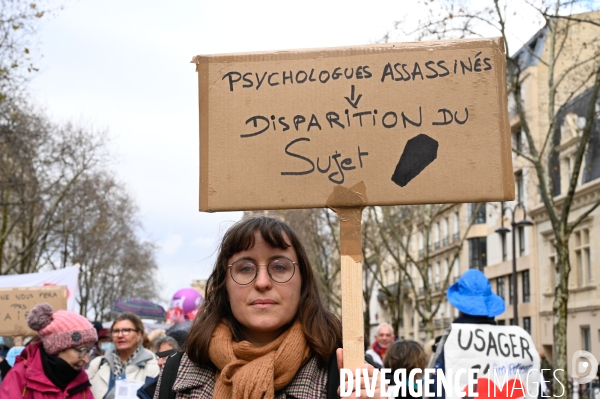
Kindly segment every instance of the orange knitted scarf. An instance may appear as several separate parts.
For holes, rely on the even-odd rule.
[[[301,324],[297,320],[292,326],[275,340],[264,347],[256,347],[248,341],[234,342],[229,328],[223,324],[219,324],[213,333],[209,348],[209,358],[217,368],[216,381],[213,397],[219,399],[273,399],[275,392],[286,386],[293,378],[301,367],[310,359],[310,349],[306,343]]]

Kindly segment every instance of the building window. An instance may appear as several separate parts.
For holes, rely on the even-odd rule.
[[[497,323],[497,325],[506,325],[506,320],[498,320]]]
[[[518,227],[519,248],[519,256],[524,256],[525,254],[525,231],[524,227],[520,226],[522,227]]]
[[[524,192],[523,179],[523,175],[522,171],[518,171],[515,175],[516,201],[522,204],[524,203]]]
[[[574,235],[575,244],[574,248],[575,258],[575,265],[576,269],[578,286],[581,287],[591,284],[592,275],[591,264],[590,250],[589,229],[582,229],[575,232]]]
[[[504,301],[505,299],[505,279],[502,275],[502,277],[498,277],[496,281],[497,283],[497,295],[501,297]]]
[[[453,269],[454,277],[453,282],[459,281],[458,280],[460,276],[460,272],[459,259],[457,258],[455,258],[453,264]]]
[[[444,266],[442,274],[443,278],[445,278],[449,273],[449,262],[448,258],[445,258],[444,261]]]
[[[529,270],[526,270],[522,272],[522,281],[523,303],[530,302],[530,287]]]
[[[503,262],[507,260],[507,255],[506,238],[506,234],[502,234],[501,236],[502,254],[502,260]]]
[[[592,350],[591,345],[591,340],[590,327],[588,326],[583,326],[581,327],[582,345],[582,349],[586,351],[590,351]]]
[[[514,150],[518,152],[522,152],[523,148],[522,132],[519,128],[519,130],[516,130],[513,134],[513,146]]]
[[[531,335],[531,317],[524,317],[523,320],[523,328],[527,333]]]
[[[469,241],[469,252],[470,256],[469,261],[469,266],[471,269],[475,268],[480,270],[487,265],[486,260],[487,245],[487,241],[486,237],[478,237],[467,240]]]
[[[452,237],[455,242],[459,240],[460,233],[459,214],[458,212],[455,212],[454,215],[453,237]]]
[[[549,256],[549,272],[548,281],[550,286],[550,290],[553,291],[555,287],[556,270],[557,260],[556,247],[554,246],[555,240],[548,240],[549,250],[548,249]]]
[[[449,219],[447,218],[444,219],[443,230],[443,245],[446,246],[449,244],[449,233],[450,235]]]
[[[511,273],[508,277],[509,298],[509,304],[511,304],[512,305],[514,301],[514,292],[513,287],[514,289],[513,282],[513,276]]]
[[[512,325],[517,325],[515,324],[515,320],[514,318],[510,318],[509,322],[511,326]]]
[[[469,218],[473,220],[473,224],[482,224],[486,223],[486,203],[471,203],[469,207]]]

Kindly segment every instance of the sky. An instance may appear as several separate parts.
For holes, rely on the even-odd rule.
[[[300,2],[271,1],[179,0],[170,2],[147,0],[66,0],[64,9],[45,19],[39,32],[40,71],[30,84],[32,95],[55,121],[76,121],[108,132],[117,178],[124,183],[139,207],[144,228],[139,236],[158,243],[159,280],[161,287],[161,302],[168,301],[178,289],[188,287],[193,279],[206,279],[210,273],[220,238],[227,228],[241,218],[241,212],[209,214],[198,212],[199,149],[197,75],[191,60],[194,55],[370,44],[377,42],[403,14],[413,12],[411,1],[373,0],[368,2],[349,0],[304,0]],[[522,35],[523,41],[538,29],[530,24]]]

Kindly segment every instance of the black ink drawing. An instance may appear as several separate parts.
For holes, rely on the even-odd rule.
[[[404,187],[430,164],[437,158],[438,142],[432,138],[424,134],[419,135],[407,141],[405,147],[393,174],[391,180],[400,187]]]

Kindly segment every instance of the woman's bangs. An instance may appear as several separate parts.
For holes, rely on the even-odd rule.
[[[285,228],[280,222],[273,219],[261,218],[258,218],[240,222],[240,225],[232,232],[230,236],[226,238],[224,248],[227,259],[237,253],[251,249],[255,244],[255,232],[259,231],[266,243],[275,248],[288,249],[291,245],[291,233],[288,233]]]
[[[259,229],[260,233],[262,237],[270,246],[275,248],[286,249],[291,246],[291,237],[284,230],[280,224],[274,224],[270,226],[266,224],[262,224]]]
[[[236,253],[247,250],[251,248],[255,245],[255,239],[253,230],[249,229],[240,229],[234,237],[232,237],[231,244],[230,248],[228,248],[228,256],[232,256]]]

